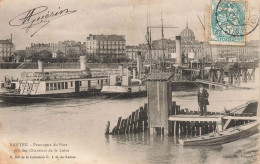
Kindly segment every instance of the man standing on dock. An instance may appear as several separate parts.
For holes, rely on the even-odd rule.
[[[198,97],[198,102],[200,109],[200,113],[201,117],[202,115],[206,116],[207,112],[207,105],[209,105],[209,103],[208,99],[209,95],[206,89],[204,89],[203,85],[201,85],[199,86]]]

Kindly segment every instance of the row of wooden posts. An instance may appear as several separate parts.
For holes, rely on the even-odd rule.
[[[217,130],[216,122],[210,121],[173,121],[175,122],[170,122],[168,123],[172,124],[173,132],[173,136],[181,138],[182,137],[200,136],[204,134],[208,134],[212,132],[216,132]],[[229,127],[233,127],[245,124],[249,122],[251,122],[247,120],[232,120],[229,126]]]
[[[191,115],[199,115],[200,113],[200,111],[191,111],[187,108],[183,109],[180,108],[180,105],[177,105],[175,101],[173,101],[172,104],[172,110],[169,111],[169,115],[176,115],[180,114]],[[223,112],[209,112],[208,110],[207,114],[208,116],[211,115],[219,115],[234,116],[246,116],[250,117],[253,116],[253,113],[243,113],[239,114],[235,113],[230,113],[229,111]]]
[[[110,122],[108,121],[105,134],[111,134],[115,135],[135,133],[144,132],[149,130],[148,119],[148,114],[147,104],[143,104],[145,105],[136,110],[130,114],[127,118],[123,119],[119,117],[116,125],[110,133]],[[184,137],[198,136],[209,133],[217,131],[217,122],[211,121],[169,121],[169,125],[172,129],[173,134],[172,135],[179,138]],[[180,105],[176,105],[176,101],[172,101],[172,109],[168,111],[170,115],[200,115],[199,111],[190,111],[187,108],[183,109],[180,108]],[[254,115],[251,113],[246,113],[240,114],[225,112],[226,113],[214,112],[207,112],[207,116],[213,115],[217,115],[240,116],[250,116]],[[229,125],[232,127],[241,125],[250,122],[247,120],[232,120]],[[163,134],[163,128],[155,128],[156,134]]]
[[[242,82],[253,81],[255,81],[255,69],[251,69],[251,71],[248,70],[250,69],[244,68],[241,68],[237,69],[229,69],[228,74],[228,80],[229,84],[238,83],[238,85],[241,81],[242,79]],[[243,78],[240,78],[241,77]]]
[[[119,117],[117,123],[117,124],[112,130],[112,132],[109,131],[110,122],[108,122],[108,124],[106,128],[106,134],[125,134],[134,133],[143,132],[147,131],[148,127],[148,123],[147,108],[147,104],[143,104],[145,105],[136,110],[125,119],[122,119],[122,117]]]
[[[168,126],[172,128],[173,136],[181,138],[182,137],[200,136],[204,134],[208,134],[212,132],[216,132],[217,130],[217,122],[211,121],[171,121],[168,123],[172,125]],[[179,104],[178,106],[175,101],[173,101],[172,104],[172,110],[169,111],[169,115],[196,115],[200,114],[199,111],[190,111],[187,109],[181,109]],[[253,116],[253,113],[244,113],[240,114],[232,113],[228,112],[223,113],[219,112],[207,112],[207,116],[214,115],[218,115],[237,116],[249,116],[247,117]],[[245,124],[249,122],[251,122],[247,120],[232,120],[229,125],[229,127],[233,127]],[[157,134],[164,134],[159,130],[163,130],[159,128]]]

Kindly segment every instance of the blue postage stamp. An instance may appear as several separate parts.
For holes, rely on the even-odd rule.
[[[210,23],[209,40],[211,44],[232,45],[244,45],[245,43],[246,35],[246,19],[247,1],[245,0],[212,0],[211,2]]]

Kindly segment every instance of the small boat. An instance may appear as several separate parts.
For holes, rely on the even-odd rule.
[[[219,132],[215,132],[203,135],[196,137],[184,139],[180,139],[179,142],[181,145],[188,146],[207,146],[223,144],[231,142],[244,138],[248,137],[258,132],[258,128],[259,124],[257,121],[255,121],[242,125],[238,126],[229,128],[225,130]]]
[[[129,76],[127,75],[123,76],[117,75],[111,75],[109,78],[109,84],[107,85],[103,85],[101,92],[101,93],[110,97],[136,97],[145,96],[147,95],[147,91],[146,84],[144,84],[141,80],[137,79],[133,79]]]

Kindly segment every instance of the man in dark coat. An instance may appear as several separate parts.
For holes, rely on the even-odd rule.
[[[199,86],[198,97],[198,102],[200,109],[200,115],[202,115],[206,116],[207,112],[207,105],[209,105],[209,103],[208,99],[209,95],[206,89],[204,89],[202,85]]]

